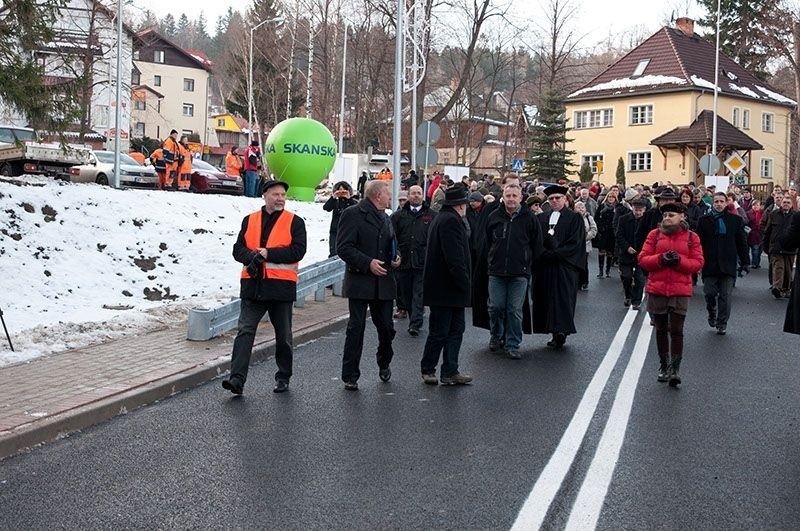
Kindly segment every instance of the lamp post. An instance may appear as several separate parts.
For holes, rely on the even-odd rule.
[[[342,75],[341,90],[340,107],[339,126],[338,145],[338,149],[340,156],[343,152],[344,115],[345,109],[345,82],[347,55],[347,41],[349,29],[349,25],[345,24],[345,29],[343,46],[342,65]]]
[[[403,88],[403,69],[404,63],[403,50],[405,7],[405,0],[397,0],[395,65],[394,110],[393,145],[393,152],[392,169],[393,173],[392,194],[392,210],[396,209],[398,204],[398,199],[400,184],[400,175],[401,165],[400,161],[401,153],[402,102]]]
[[[276,17],[269,19],[267,19],[250,28],[249,53],[249,66],[248,89],[248,144],[252,139],[252,123],[253,101],[253,37],[254,31],[263,25],[270,22],[278,22],[283,20],[283,17]]]

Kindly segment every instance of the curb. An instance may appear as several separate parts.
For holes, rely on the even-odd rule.
[[[4,459],[31,449],[36,446],[67,437],[73,433],[142,407],[213,380],[227,371],[230,365],[230,355],[226,355],[197,366],[125,391],[117,394],[11,430],[9,434],[0,439],[0,462]],[[344,315],[306,328],[293,335],[293,342],[297,344],[317,339],[341,327],[348,317]],[[275,340],[254,345],[250,364],[267,360],[274,355]]]

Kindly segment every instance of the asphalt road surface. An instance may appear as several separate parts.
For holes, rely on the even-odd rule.
[[[688,313],[682,388],[673,390],[655,380],[657,361],[648,315],[623,308],[619,279],[593,279],[588,292],[579,294],[578,332],[561,352],[546,348],[546,336],[525,336],[520,362],[487,352],[488,332],[468,327],[461,356],[461,369],[475,377],[474,385],[463,387],[423,386],[418,372],[424,337],[410,338],[399,321],[391,383],[379,382],[373,348],[365,348],[359,392],[344,391],[339,377],[343,333],[336,333],[296,348],[294,377],[288,394],[272,394],[273,360],[253,367],[244,398],[232,398],[216,381],[0,463],[0,529],[198,528],[209,529],[580,529],[797,529],[800,525],[800,449],[798,442],[800,338],[781,332],[786,302],[769,296],[765,269],[738,281],[728,335],[718,336],[707,326],[700,285]],[[368,324],[366,345],[375,346],[374,329]]]

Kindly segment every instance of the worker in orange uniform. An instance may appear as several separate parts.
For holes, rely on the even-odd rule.
[[[193,154],[189,147],[188,138],[184,136],[182,137],[180,146],[181,152],[179,160],[180,164],[178,170],[178,189],[184,191],[189,191],[191,183],[192,164]]]
[[[166,179],[172,189],[177,189],[177,185],[179,168],[179,157],[181,153],[181,147],[178,141],[178,131],[173,129],[168,137],[163,141],[162,146],[165,164]]]
[[[163,190],[167,187],[167,183],[166,162],[164,158],[163,148],[161,147],[153,151],[150,156],[150,160],[159,178],[159,189]]]
[[[232,146],[229,152],[226,156],[225,160],[226,172],[227,175],[237,176],[241,176],[241,171],[243,163],[240,157],[237,153],[237,146]]]
[[[377,176],[377,180],[382,180],[391,181],[393,178],[392,172],[387,168],[389,167],[385,167],[384,169],[379,172]]]
[[[146,158],[143,153],[142,153],[138,151],[132,151],[128,153],[129,156],[141,164],[145,163]]]

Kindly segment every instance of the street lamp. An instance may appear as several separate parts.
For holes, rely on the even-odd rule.
[[[254,26],[250,29],[249,52],[249,67],[248,90],[248,144],[252,139],[252,123],[253,101],[253,35],[254,31],[263,25],[270,22],[279,22],[283,21],[283,17],[275,17],[263,21]]]

